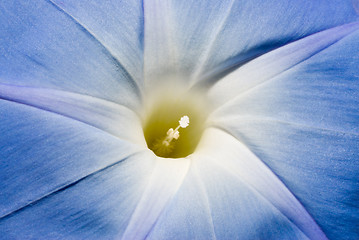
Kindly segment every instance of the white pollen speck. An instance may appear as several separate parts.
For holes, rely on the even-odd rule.
[[[189,117],[187,116],[183,116],[179,121],[180,127],[182,128],[186,128],[189,124]]]

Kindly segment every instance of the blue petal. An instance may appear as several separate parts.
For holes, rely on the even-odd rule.
[[[1,114],[0,123],[0,144],[1,148],[0,155],[0,216],[3,217],[30,205],[34,202],[44,198],[50,194],[67,187],[73,183],[87,176],[118,162],[144,148],[135,144],[110,135],[93,127],[57,114],[41,110],[21,104],[0,100],[0,110]],[[117,124],[127,124],[122,121]]]
[[[283,72],[304,61],[335,43],[359,29],[359,22],[353,23],[330,29],[310,36],[275,50],[253,60],[223,78],[213,86],[208,93],[215,107],[219,106],[223,108],[223,104],[240,96],[251,90],[264,84]]]
[[[260,195],[259,199],[264,199],[274,207],[310,239],[326,239],[324,234],[311,217],[296,198],[268,167],[243,144],[232,136],[218,129],[213,129],[209,128],[204,134],[201,144],[195,154],[195,158],[203,165],[208,162],[212,162],[220,168],[226,170],[228,175],[232,175],[236,177]],[[204,173],[205,178],[204,183],[208,180],[210,173]]]
[[[171,72],[180,73],[182,83],[190,81],[192,85],[201,80],[214,75],[253,58],[275,48],[313,33],[339,25],[357,20],[359,17],[353,6],[353,0],[293,1],[289,0],[273,1],[218,1],[214,0],[206,1],[161,1],[145,1],[144,9],[145,15],[145,66],[150,82],[160,76],[169,81]]]
[[[314,33],[350,22],[359,20],[359,15],[354,9],[352,0],[321,0],[317,1],[283,0],[279,1],[235,1],[231,7],[230,11],[221,12],[224,21],[219,21],[209,25],[213,30],[208,46],[209,50],[207,50],[203,56],[199,58],[200,68],[196,71],[203,74],[205,79],[213,77],[213,75],[222,73],[251,59],[285,44]],[[208,13],[206,10],[199,11],[206,17]],[[186,24],[190,26],[194,24]]]
[[[135,209],[150,178],[151,172],[154,168],[154,155],[147,152],[137,154],[102,170],[85,177],[70,185],[61,189],[34,203],[4,218],[0,219],[0,229],[1,237],[5,239],[119,239],[125,230]]]
[[[74,18],[61,10],[49,1],[26,2],[22,1],[3,1],[0,5],[0,82],[15,85],[50,88],[75,92],[103,98],[121,103],[127,100],[132,107],[138,106],[140,91],[134,80],[121,63],[94,35]]]
[[[209,239],[216,239],[212,218],[211,211],[212,206],[209,205],[209,200],[201,180],[198,174],[198,168],[196,162],[191,158],[192,163],[188,173],[181,186],[171,201],[169,202],[149,234],[146,239]]]
[[[130,221],[121,239],[145,239],[157,221],[163,210],[177,192],[183,181],[188,171],[190,164],[190,159],[169,159],[157,158],[155,167],[149,180],[145,190],[133,213]]]
[[[359,166],[357,162],[359,150],[359,78],[358,73],[359,57],[359,32],[355,31],[332,45],[278,75],[274,76],[263,83],[246,91],[227,103],[216,112],[213,117],[214,124],[226,129],[238,138],[245,142],[281,179],[299,199],[322,228],[330,239],[355,239],[359,238],[358,232],[355,223],[359,221],[359,211],[356,205],[358,201],[358,182]]]
[[[122,139],[135,143],[144,147],[146,147],[139,117],[131,110],[121,105],[101,99],[79,94],[56,90],[39,88],[23,87],[1,84],[0,85],[0,99],[8,100],[31,106],[48,111],[59,114],[90,125]]]
[[[323,234],[302,206],[269,169],[260,161],[238,140],[218,129],[208,129],[204,135],[201,144],[195,153],[190,157],[192,162],[191,168],[183,184],[171,203],[167,207],[148,236],[149,239],[326,239]]]
[[[300,125],[257,118],[239,118],[219,123],[243,142],[264,162],[273,170],[303,205],[322,229],[329,239],[358,239],[357,223],[359,219],[359,211],[357,207],[359,186],[358,179],[359,168],[357,162],[359,150],[358,144],[359,140],[359,135],[312,128]]]
[[[170,1],[150,0],[144,2],[144,16],[145,20],[144,25],[144,77],[146,88],[154,84],[152,83],[162,84],[166,81],[170,81],[172,77],[179,76],[180,73],[178,68],[179,64],[178,60],[179,49],[177,49],[177,45],[174,33],[175,31],[175,25],[172,18],[173,13],[170,8]]]
[[[127,1],[109,0],[103,1],[89,0],[85,1],[67,0],[52,0],[56,6],[61,9],[93,35],[124,67],[135,80],[141,85],[143,78],[143,12],[142,1]]]

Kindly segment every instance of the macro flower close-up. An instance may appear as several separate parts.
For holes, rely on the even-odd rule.
[[[359,0],[353,0],[131,0],[1,0],[0,8],[0,239],[181,239],[264,239],[359,239]]]

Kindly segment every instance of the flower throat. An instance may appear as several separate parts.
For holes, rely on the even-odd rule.
[[[167,158],[178,158],[185,157],[194,152],[202,134],[205,117],[204,111],[195,100],[187,97],[176,99],[172,97],[168,97],[163,100],[155,102],[150,109],[143,127],[144,135],[148,148],[152,150],[157,156]]]
[[[178,128],[186,128],[189,124],[189,120],[188,116],[183,116],[179,122],[179,124],[174,131],[171,127],[167,132],[167,136],[162,139],[157,140],[154,144],[152,148],[152,149],[157,155],[162,156],[166,156],[170,155],[174,148],[174,142],[172,142],[173,139],[177,140],[178,139],[180,135],[178,130],[180,129]]]

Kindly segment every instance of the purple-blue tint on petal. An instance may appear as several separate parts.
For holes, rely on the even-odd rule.
[[[158,76],[179,72],[182,76],[182,84],[196,84],[201,80],[213,81],[218,80],[218,75],[256,57],[276,48],[314,33],[358,20],[359,16],[354,8],[352,0],[329,0],[307,1],[303,0],[251,1],[236,0],[220,1],[213,0],[207,1],[164,1],[151,0],[144,1],[145,29],[145,62],[146,74],[152,75],[151,80],[156,80]]]
[[[278,75],[308,59],[329,47],[359,29],[359,22],[354,22],[317,33],[272,51],[257,58],[249,62],[226,76],[219,81],[209,90],[208,95],[215,108],[225,108],[227,101],[235,101],[235,98],[240,97],[253,89],[264,85]]]
[[[265,163],[270,167],[298,198],[322,228],[330,239],[359,239],[359,234],[355,223],[359,222],[358,197],[359,182],[358,178],[359,168],[358,162],[359,154],[359,77],[358,73],[359,59],[359,32],[355,31],[337,42],[260,85],[245,92],[219,109],[213,117],[215,125],[226,129],[243,142]]]
[[[134,108],[138,107],[141,100],[141,96],[139,87],[120,61],[92,33],[73,18],[61,10],[49,1],[1,1],[0,6],[0,83],[33,87],[51,88],[79,93],[101,98],[124,104]],[[141,70],[141,62],[139,62],[139,73]]]
[[[200,65],[200,72],[203,77],[193,79],[194,81],[203,79],[213,83],[218,77],[218,75],[224,74],[226,70],[231,71],[235,68],[252,59],[276,48],[314,33],[355,21],[359,21],[359,14],[355,11],[352,0],[320,0],[316,1],[296,0],[260,1],[235,1],[231,7],[230,12],[221,12],[221,16],[225,18],[224,24],[220,20],[212,24],[208,24],[207,27],[212,28],[215,33],[206,39],[211,39],[205,55],[197,58]],[[196,12],[202,12],[205,19],[208,12],[199,10]],[[194,26],[194,24],[183,24],[183,26]],[[182,36],[186,35],[186,30],[184,30]],[[227,1],[229,7],[232,1]],[[182,4],[192,8],[189,4]],[[220,29],[216,30],[218,25],[220,25]],[[189,23],[192,19],[188,17]]]
[[[202,155],[197,157],[193,156],[191,168],[183,184],[174,198],[167,207],[148,236],[149,239],[235,239],[308,239],[304,234],[277,209],[267,200],[252,188],[245,182],[241,181],[237,176],[228,172],[224,166],[219,165],[213,161],[209,155]]]
[[[143,75],[143,18],[143,5],[142,1],[132,0],[104,0],[100,1],[92,0],[83,1],[69,0],[47,0],[54,3],[60,9],[76,22],[82,26],[98,40],[123,66],[128,72],[131,77],[142,87]]]
[[[56,192],[4,218],[0,219],[0,226],[1,238],[6,239],[112,239],[118,239],[124,232],[149,180],[155,164],[153,154],[146,152],[142,152],[127,158],[109,167],[91,174]]]
[[[359,149],[358,144],[359,139],[358,134],[353,134],[313,128],[303,125],[259,118],[238,118],[219,123],[243,142],[284,182],[315,220],[329,239],[358,239],[358,233],[356,224],[359,219],[359,211],[357,207],[358,197],[358,176],[359,168],[357,162]]]
[[[201,165],[212,164],[217,165],[218,169],[226,170],[228,176],[233,176],[245,184],[257,194],[259,199],[263,200],[271,205],[276,209],[306,236],[310,239],[326,239],[325,235],[320,228],[297,199],[267,166],[240,141],[221,129],[213,128],[208,128],[205,132],[199,147],[193,156],[194,159],[201,163]],[[243,220],[252,224],[253,219]],[[206,188],[211,191],[211,184]],[[216,198],[209,197],[209,202]],[[202,180],[206,183],[209,177]],[[228,229],[233,233],[236,229]],[[245,207],[249,208],[251,207],[248,203]],[[226,215],[225,211],[220,214]],[[214,224],[215,227],[219,224]]]
[[[144,147],[146,149],[146,144],[143,137],[143,131],[141,127],[141,122],[138,115],[130,109],[121,105],[101,99],[85,95],[62,91],[49,89],[25,87],[0,84],[0,99],[7,100],[37,108],[47,111],[62,115],[69,118],[82,122],[104,131],[121,139],[126,140]]]
[[[7,216],[21,209],[29,207],[33,203],[61,189],[71,186],[74,182],[123,160],[133,154],[141,150],[139,146],[127,141],[120,139],[91,126],[60,115],[34,108],[29,106],[8,101],[0,100],[0,110],[1,114],[0,121],[0,144],[1,148],[0,155],[0,218]],[[6,224],[0,223],[2,229]]]
[[[50,0],[26,2],[14,0],[0,2],[0,239],[145,239],[237,239],[327,239],[359,239],[355,223],[359,222],[358,200],[358,105],[358,23],[346,24],[359,19],[352,0],[320,0],[316,1],[286,0],[265,2],[249,1],[92,1]],[[216,83],[209,95],[218,108],[209,121],[215,128],[208,130],[210,142],[188,159],[167,163],[145,150],[139,120],[135,114],[141,105],[142,90],[156,83],[178,79],[185,85],[204,86],[197,82],[207,80],[210,85],[237,66],[243,66]],[[329,29],[279,49],[275,48],[325,29]],[[260,58],[243,65],[247,61],[263,54]]]

